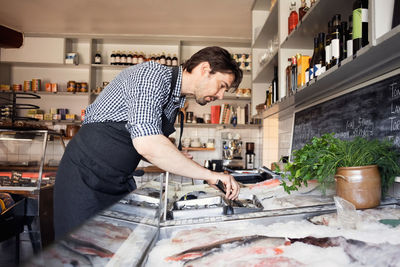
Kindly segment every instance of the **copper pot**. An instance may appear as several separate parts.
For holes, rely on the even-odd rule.
[[[335,179],[337,183],[336,192],[337,195],[350,202],[358,209],[374,208],[380,204],[381,194],[381,177],[377,165],[368,165],[370,166],[348,167],[341,167],[336,170]]]
[[[66,130],[66,136],[68,137],[72,137],[79,131],[80,127],[79,125],[67,125]]]

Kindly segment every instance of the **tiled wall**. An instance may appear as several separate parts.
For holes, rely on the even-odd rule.
[[[292,129],[293,125],[292,126],[293,120],[293,116],[289,116],[291,117],[284,118],[279,120],[279,129],[278,133],[279,137],[279,147],[278,154],[280,159],[283,156],[289,156],[290,154],[290,149],[292,133]]]
[[[13,141],[9,140],[5,141],[1,140],[0,143],[0,161],[17,162],[37,161],[40,162],[42,154],[43,142],[39,140],[34,140],[29,142],[25,141]],[[60,161],[62,156],[64,152],[64,149],[59,139],[54,141],[49,141],[47,144],[45,160],[45,164],[48,164],[49,160]]]
[[[187,138],[199,138],[201,143],[206,143],[208,139],[215,139],[215,151],[190,151],[190,153],[193,157],[193,160],[200,164],[200,165],[204,165],[204,160],[218,159],[222,159],[222,149],[221,134],[223,133],[230,132],[234,134],[239,134],[243,143],[242,156],[245,157],[245,142],[255,142],[255,167],[258,168],[262,161],[261,162],[262,155],[261,151],[262,139],[262,134],[261,129],[257,128],[239,129],[223,129],[222,126],[219,128],[208,128],[184,127],[182,139]],[[176,138],[176,143],[178,143],[180,129],[178,128],[176,132],[170,136]],[[139,166],[146,166],[146,163],[141,162]]]

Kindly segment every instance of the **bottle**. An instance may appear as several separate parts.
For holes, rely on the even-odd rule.
[[[160,64],[160,54],[157,54],[156,59],[156,63]]]
[[[341,23],[341,15],[339,14],[335,14],[332,20],[332,25],[331,44],[331,58],[330,65],[331,67],[338,64],[340,60],[340,43],[341,35],[340,37],[341,31],[340,27]]]
[[[325,59],[326,67],[327,71],[330,67],[331,53],[331,41],[332,35],[331,37],[332,31],[332,22],[331,19],[328,23],[328,32],[326,38],[325,55]]]
[[[151,59],[149,60],[153,61],[156,61],[155,55],[153,54],[151,54]]]
[[[292,1],[290,7],[290,12],[291,10],[288,20],[288,33],[289,35],[296,26],[298,22],[298,15],[296,11],[296,2],[294,1]]]
[[[278,83],[278,67],[276,66],[274,66],[274,77],[271,83],[272,87],[273,90],[271,91],[275,92],[274,95],[274,102],[280,101],[279,100],[279,94],[278,90],[279,92]]]
[[[140,64],[144,62],[144,59],[143,52],[139,52],[141,53],[138,55],[138,64]]]
[[[288,58],[288,62],[290,62],[290,63],[286,68],[285,72],[286,80],[286,95],[289,96],[292,94],[292,90],[291,85],[292,85],[291,78],[291,72],[292,58]]]
[[[94,62],[96,64],[101,64],[101,55],[99,51],[97,51],[95,55]]]
[[[348,36],[347,33],[348,29],[347,27],[347,23],[346,21],[342,21],[340,27],[341,31],[340,44],[340,61],[341,61],[347,57],[347,40]]]
[[[120,65],[121,63],[121,56],[120,51],[117,51],[116,55],[115,56],[115,63],[116,65]]]
[[[352,25],[353,21],[352,16],[351,14],[349,17],[349,26],[346,34],[347,44],[347,57],[349,57],[353,55],[353,40],[352,35],[353,29]]]
[[[318,34],[318,52],[316,57],[314,61],[314,77],[317,77],[326,71],[325,62],[325,46],[324,48],[325,40],[325,33],[322,33],[322,32]]]
[[[310,72],[309,74],[310,70],[311,58],[309,58],[309,64],[305,72],[305,84],[307,84],[309,82],[310,78]]]
[[[127,56],[124,50],[123,52],[122,50],[121,55],[120,62],[121,60],[121,65],[126,65],[127,61]]]
[[[309,9],[307,5],[305,0],[301,0],[301,7],[299,9],[299,20],[301,21],[302,19]]]
[[[353,4],[353,23],[352,28],[353,26],[353,32],[352,36],[353,40],[353,54],[356,54],[357,51],[368,44],[368,0],[356,0]]]
[[[166,65],[166,59],[164,51],[160,57],[160,64],[165,65]]]
[[[166,58],[166,65],[168,66],[172,66],[172,60],[170,54],[168,54]]]
[[[131,51],[129,51],[127,57],[127,65],[132,65],[132,60],[133,56]]]
[[[314,37],[314,48],[312,57],[310,62],[309,77],[309,81],[310,81],[314,78],[315,60],[317,56],[318,52],[318,37]]]
[[[177,54],[174,54],[172,60],[172,66],[178,66],[178,59],[176,55]]]
[[[112,53],[110,57],[110,63],[111,65],[115,65],[116,64],[115,57],[116,59],[115,51],[112,51]]]
[[[133,55],[132,62],[133,66],[134,65],[138,64],[138,58],[136,50]]]
[[[297,56],[293,56],[291,62],[292,60],[291,69],[291,88],[293,95],[296,92],[297,88]]]

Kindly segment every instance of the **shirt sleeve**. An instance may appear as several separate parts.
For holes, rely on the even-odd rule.
[[[163,90],[164,84],[161,71],[154,68],[141,68],[133,73],[131,73],[126,81],[126,86],[124,86],[124,98],[127,109],[128,122],[126,126],[130,134],[132,139],[138,137],[162,134],[162,108],[165,90]]]

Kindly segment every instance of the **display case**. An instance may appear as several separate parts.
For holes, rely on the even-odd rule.
[[[58,161],[51,157],[52,154],[50,150],[56,142],[65,150],[65,146],[61,134],[50,130],[33,130],[25,126],[24,122],[20,122],[22,123],[19,128],[11,129],[0,129],[0,192],[5,192],[19,195],[26,198],[26,206],[25,211],[26,223],[28,228],[34,251],[37,252],[44,246],[51,243],[54,239],[53,226],[53,191]]]

